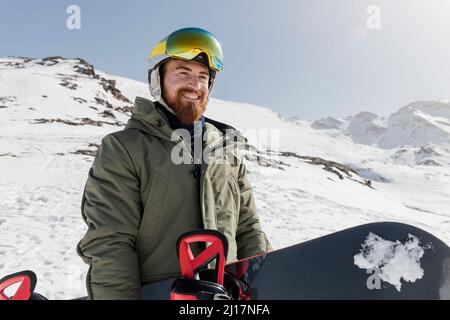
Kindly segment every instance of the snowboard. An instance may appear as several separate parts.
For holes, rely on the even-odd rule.
[[[424,299],[428,300],[443,299],[450,300],[450,248],[443,242],[431,234],[414,226],[391,222],[367,224],[351,228],[285,248],[232,263],[225,267],[226,273],[243,284],[246,300],[251,300],[344,299],[366,300],[403,299]],[[169,299],[175,279],[169,279],[145,285],[141,289],[142,299],[155,299],[162,300]]]
[[[214,241],[214,236],[222,239],[223,246],[212,246],[208,248],[215,257],[221,258],[214,268],[204,268],[197,273],[196,268],[205,261],[209,262],[206,250],[196,257],[182,250],[184,244],[186,249],[190,243],[177,242],[177,250],[183,277],[169,279],[145,285],[141,288],[141,299],[146,300],[166,300],[176,298],[175,300],[192,299],[192,290],[204,290],[212,288],[218,292],[234,292],[231,298],[243,300],[348,300],[379,300],[418,299],[435,300],[439,299],[450,300],[450,248],[443,242],[431,234],[414,226],[391,222],[366,224],[330,234],[316,239],[235,262],[225,266],[226,238],[218,232],[210,230],[200,230],[200,236],[194,232],[190,235],[192,239],[206,239],[205,235]],[[6,277],[0,280],[0,300],[42,300],[47,299],[34,291],[37,279],[32,271],[23,271]],[[20,284],[14,296],[8,296],[4,293],[9,286]],[[188,286],[191,291],[189,296],[183,292]],[[186,285],[183,279],[192,277]],[[198,286],[195,277],[202,282]],[[215,286],[215,282],[219,282],[223,286]],[[218,271],[217,265],[222,268],[222,272]]]

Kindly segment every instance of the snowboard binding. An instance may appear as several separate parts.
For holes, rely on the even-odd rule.
[[[12,274],[5,277],[0,280],[0,300],[46,300],[44,297],[34,292],[35,286],[36,288],[37,278],[34,272],[27,270]],[[14,294],[10,295],[6,293],[7,290],[20,283]]]
[[[226,255],[228,248],[228,243],[226,238],[222,233],[212,230],[195,230],[182,234],[177,241],[177,253],[179,260],[181,271],[181,276],[175,280],[172,286],[170,300],[225,300],[240,299],[249,300],[245,293],[245,284],[232,275],[225,271]],[[204,244],[206,248],[195,257],[191,249],[190,244],[199,243]],[[212,264],[213,268],[206,268]],[[207,242],[211,244],[206,247]]]

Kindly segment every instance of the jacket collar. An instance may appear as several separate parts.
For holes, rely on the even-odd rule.
[[[137,96],[134,105],[131,117],[127,123],[126,128],[136,128],[157,137],[174,142],[178,142],[171,139],[173,131],[166,116],[162,110],[156,107],[155,102],[142,97]],[[225,139],[228,135],[237,133],[236,129],[230,126],[208,118],[204,116],[204,141],[206,145],[209,145],[219,143]],[[240,137],[246,141],[246,139],[241,136]]]

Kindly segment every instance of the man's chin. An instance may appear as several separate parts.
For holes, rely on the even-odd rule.
[[[203,97],[197,101],[185,98],[178,94],[178,97],[172,101],[172,99],[166,99],[164,96],[163,98],[173,111],[182,124],[187,125],[191,125],[200,119],[204,112],[208,103],[208,99],[205,100]]]
[[[196,117],[184,115],[178,115],[177,113],[177,116],[181,123],[183,123],[185,125],[192,125],[201,118],[201,114],[200,116],[194,116]]]
[[[191,125],[200,119],[206,108],[206,102],[203,106],[203,101],[197,102],[191,102],[193,101],[185,102],[179,100],[176,108],[175,113],[181,122],[186,125]]]
[[[180,121],[181,122],[186,125],[191,125],[193,124],[200,119],[202,115],[204,110],[199,106],[197,105],[188,104],[184,105],[183,103],[182,108],[177,108],[176,112],[175,113]]]

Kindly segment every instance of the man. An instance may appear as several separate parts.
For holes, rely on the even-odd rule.
[[[231,127],[203,117],[216,74],[222,69],[222,51],[219,43],[211,33],[198,28],[187,28],[176,31],[156,45],[149,58],[149,78],[150,90],[156,102],[137,97],[131,118],[124,130],[110,134],[104,137],[88,176],[82,200],[82,215],[89,229],[77,247],[78,253],[90,267],[87,276],[87,288],[90,299],[139,299],[141,285],[179,275],[179,267],[175,248],[177,238],[184,232],[199,228],[219,230],[225,235],[229,243],[227,262],[270,251],[270,244],[261,228],[252,191],[241,156],[233,144],[220,163],[213,155],[208,162],[201,159],[202,152],[197,152],[194,141],[200,142],[202,148],[219,149],[230,136]],[[179,161],[180,152],[185,154],[180,158],[188,161]],[[181,130],[188,134],[177,134]]]

